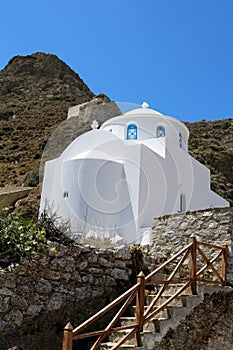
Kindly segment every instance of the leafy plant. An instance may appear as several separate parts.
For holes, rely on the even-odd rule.
[[[4,215],[0,216],[0,266],[7,266],[13,263],[19,262],[23,257],[36,257],[43,252],[46,246],[47,241],[46,236],[46,232],[44,228],[38,226],[34,221],[27,219],[23,218],[18,214],[13,214],[8,211],[10,210],[5,210]]]
[[[38,223],[38,227],[46,232],[46,237],[48,240],[57,242],[62,243],[71,243],[74,241],[70,237],[71,234],[69,221],[65,221],[60,217],[58,215],[53,209],[53,207],[49,207],[46,203],[46,207],[45,209],[40,215],[40,217]]]

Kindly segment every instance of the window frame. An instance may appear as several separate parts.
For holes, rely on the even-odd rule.
[[[129,140],[137,140],[138,138],[138,126],[137,124],[132,122],[133,123],[131,123],[127,125],[126,134],[126,139]],[[136,132],[136,137],[132,138],[129,138],[129,130],[130,128],[135,130]]]
[[[166,131],[165,126],[161,125],[158,125],[156,128],[156,138],[165,137],[166,135]],[[160,133],[162,130],[162,135],[160,135]]]

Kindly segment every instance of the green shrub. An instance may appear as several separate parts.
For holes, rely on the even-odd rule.
[[[7,266],[13,263],[19,262],[23,257],[37,257],[44,251],[47,242],[45,229],[38,227],[37,223],[31,220],[20,217],[20,215],[9,213],[9,210],[7,210],[4,215],[0,216],[0,266]]]

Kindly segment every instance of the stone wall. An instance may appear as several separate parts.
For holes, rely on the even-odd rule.
[[[9,271],[0,271],[0,350],[5,350],[14,345],[22,345],[28,350],[42,349],[51,350],[61,349],[61,344],[63,328],[69,320],[75,327],[107,304],[129,286],[129,278],[132,271],[130,267],[130,251],[124,247],[114,250],[98,250],[89,246],[65,246],[53,243],[49,252],[37,261],[30,261],[24,260],[21,264]]]
[[[152,231],[152,249],[150,248],[152,258],[157,259],[157,261],[160,256],[163,260],[181,250],[184,246],[188,244],[191,234],[195,234],[197,240],[218,245],[222,245],[225,240],[228,246],[228,258],[227,279],[229,284],[233,284],[233,251],[232,247],[233,235],[233,208],[225,207],[227,208],[214,208],[170,215],[159,217],[154,220]]]

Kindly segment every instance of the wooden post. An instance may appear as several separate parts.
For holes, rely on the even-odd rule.
[[[145,292],[145,276],[142,271],[141,271],[137,277],[137,283],[139,283],[140,284],[138,292],[136,298],[136,322],[138,326],[138,329],[136,333],[135,334],[135,347],[142,346],[142,343],[140,333],[141,332],[143,331],[143,320],[144,312]]]
[[[222,258],[222,275],[223,281],[222,285],[225,286],[226,284],[227,268],[227,244],[225,240],[222,246],[223,247]]]
[[[68,322],[64,329],[63,344],[62,350],[72,350],[73,334],[72,335],[73,328],[70,322]]]
[[[192,295],[196,295],[197,294],[196,277],[196,268],[197,270],[196,263],[196,248],[197,244],[196,242],[196,238],[194,234],[193,233],[190,237],[190,243],[192,243],[192,246],[190,256],[190,276],[192,281],[191,282],[191,293]]]

